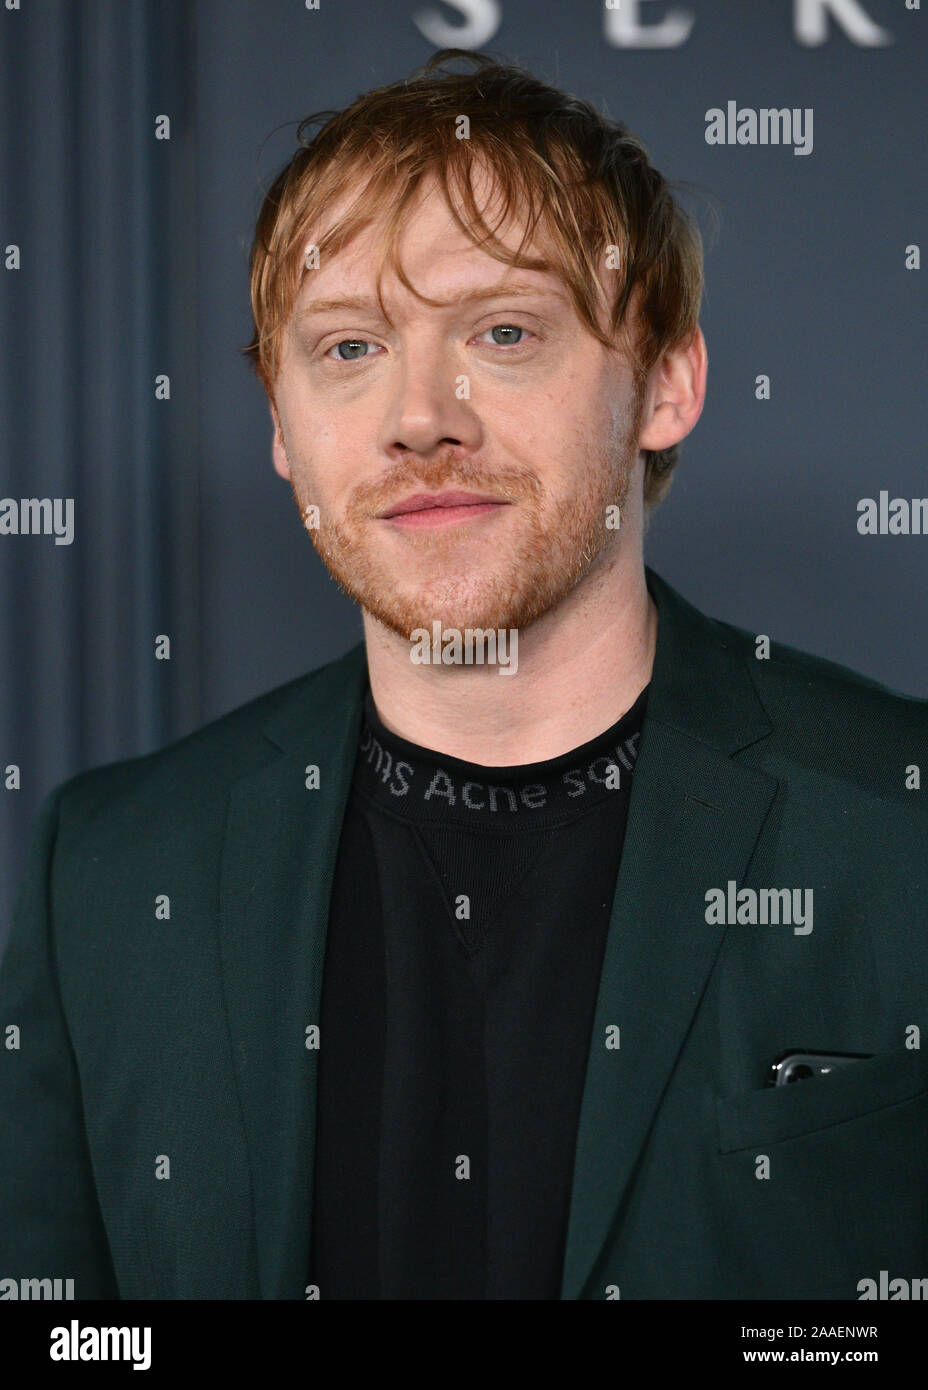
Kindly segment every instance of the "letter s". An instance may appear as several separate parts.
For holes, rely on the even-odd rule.
[[[501,11],[498,0],[444,0],[449,7],[459,10],[466,21],[463,25],[453,25],[444,20],[435,10],[420,10],[413,17],[413,21],[422,34],[435,48],[456,47],[474,49],[479,48],[495,35],[501,23]]]

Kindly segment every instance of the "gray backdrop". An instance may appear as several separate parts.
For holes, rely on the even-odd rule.
[[[702,320],[710,357],[708,401],[648,539],[647,561],[706,612],[851,666],[910,695],[928,695],[928,645],[923,614],[928,536],[857,534],[859,498],[925,495],[920,387],[926,322],[922,271],[906,268],[906,250],[924,237],[928,176],[924,118],[926,11],[907,0],[571,0],[317,0],[83,0],[4,0],[0,8],[2,415],[1,498],[74,497],[74,543],[60,546],[48,535],[0,535],[1,769],[20,768],[21,789],[0,788],[0,943],[36,805],[53,785],[85,767],[151,750],[343,651],[361,637],[360,617],[324,574],[285,485],[271,470],[267,403],[237,350],[249,337],[246,255],[262,189],[291,151],[299,118],[404,75],[444,43],[492,50],[599,104],[642,137],[661,172],[703,188],[721,210],[720,231],[707,251],[707,292]],[[741,107],[813,108],[813,151],[803,157],[785,145],[707,145],[705,112],[732,99]],[[171,635],[172,660],[154,660],[155,635]],[[771,400],[755,399],[755,377],[770,375]],[[170,116],[170,140],[155,139],[157,117]],[[170,377],[170,400],[155,399],[158,375]]]

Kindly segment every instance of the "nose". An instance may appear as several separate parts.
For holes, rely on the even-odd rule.
[[[389,406],[384,420],[381,445],[384,452],[397,460],[409,452],[426,457],[449,445],[461,446],[470,451],[480,447],[482,433],[481,424],[470,400],[470,381],[460,370],[460,363],[433,345],[398,362]]]

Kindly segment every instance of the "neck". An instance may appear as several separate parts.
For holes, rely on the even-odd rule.
[[[631,554],[616,554],[596,565],[559,605],[518,636],[518,666],[515,674],[504,674],[494,665],[417,665],[410,660],[410,643],[364,613],[368,669],[374,704],[385,727],[408,741],[472,763],[498,767],[533,763],[556,757],[597,737],[627,712],[651,678],[657,637],[657,610],[648,593],[640,548],[631,548]]]

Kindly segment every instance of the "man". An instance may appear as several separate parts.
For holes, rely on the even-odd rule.
[[[708,357],[698,322],[702,277],[699,237],[635,138],[579,101],[485,58],[456,73],[441,55],[415,78],[363,96],[301,146],[264,201],[252,252],[253,360],[270,397],[274,459],[333,578],[362,606],[365,640],[346,655],[155,754],[77,776],[43,806],[0,984],[0,1020],[17,1030],[0,1075],[0,1274],[74,1277],[77,1298],[859,1298],[866,1280],[928,1273],[928,1068],[918,1044],[925,1019],[926,708],[849,671],[701,615],[643,562],[643,533],[703,407]]]

